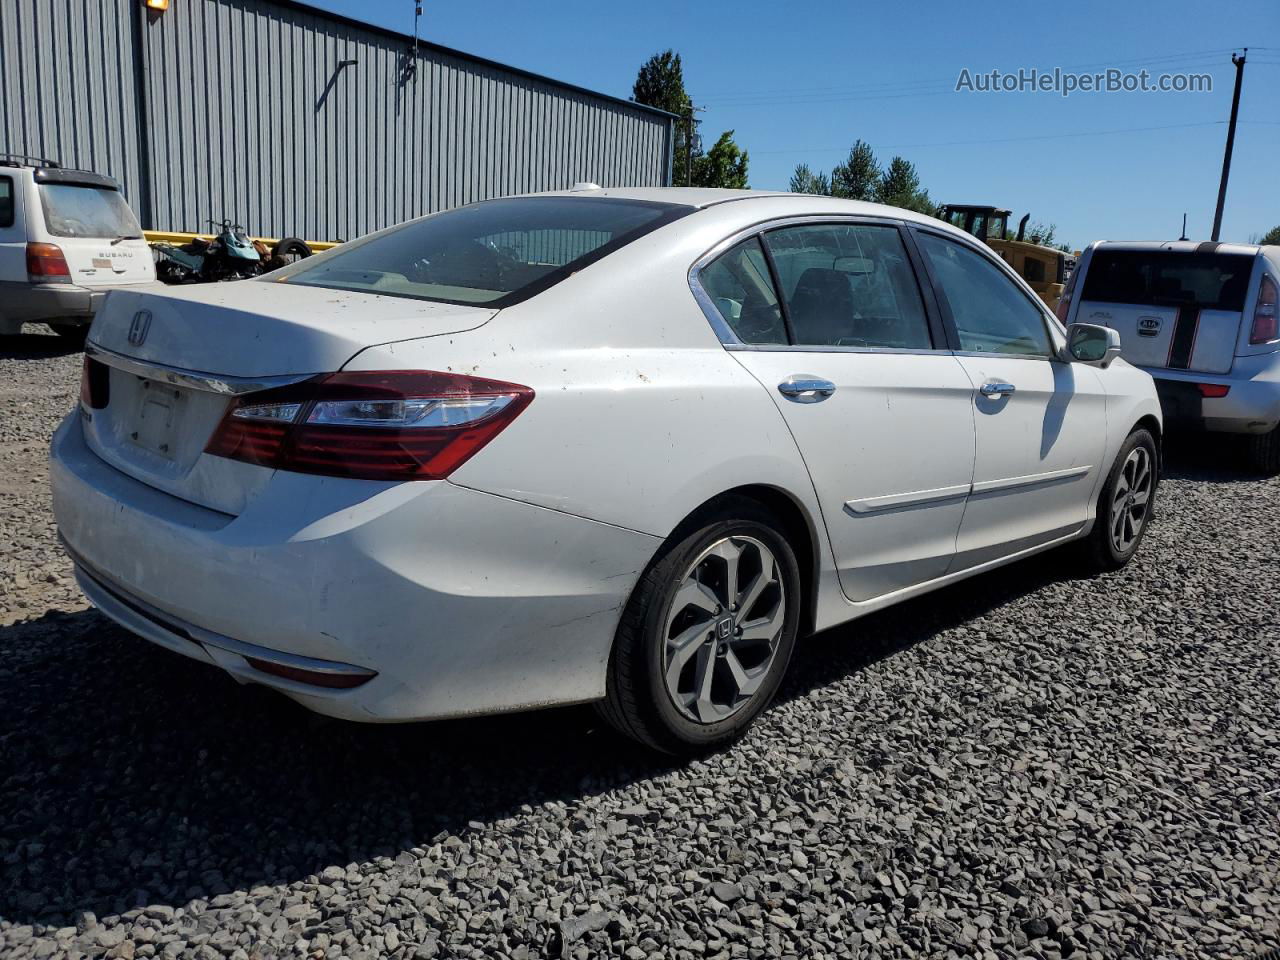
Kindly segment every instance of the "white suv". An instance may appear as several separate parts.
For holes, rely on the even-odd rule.
[[[1085,251],[1057,310],[1062,321],[1105,325],[1119,331],[1124,358],[1154,376],[1166,424],[1245,435],[1252,464],[1266,473],[1280,472],[1280,319],[1276,310],[1280,284],[1280,247],[1208,242],[1097,242]]]
[[[154,259],[137,220],[113,179],[95,173],[64,168],[48,160],[0,154],[0,335],[20,333],[24,323],[47,322],[58,334],[81,340],[108,290],[123,286],[155,281]]]

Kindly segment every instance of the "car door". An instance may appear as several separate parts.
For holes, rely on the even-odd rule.
[[[954,570],[967,568],[1075,533],[1086,523],[1105,448],[1106,398],[1102,380],[1093,368],[1061,361],[1048,312],[1039,300],[1026,292],[997,260],[979,247],[927,230],[915,230],[915,238],[931,276],[957,358],[972,383],[976,449],[973,484],[958,537]]]
[[[942,576],[951,562],[973,468],[974,440],[971,385],[962,367],[941,342],[942,328],[931,301],[927,309],[903,228],[891,221],[848,220],[777,224],[741,241],[694,273],[694,285],[727,347],[770,393],[789,426],[811,475],[831,542],[843,590],[852,601],[863,601]]]

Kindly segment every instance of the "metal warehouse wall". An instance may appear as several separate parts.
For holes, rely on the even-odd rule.
[[[412,72],[408,38],[334,18],[279,0],[171,0],[169,12],[155,17],[142,9],[141,0],[0,0],[1,151],[40,154],[118,177],[147,228],[203,230],[207,219],[229,217],[256,233],[324,239],[349,238],[421,214],[492,196],[566,187],[581,179],[608,185],[662,185],[669,182],[672,128],[668,115],[423,43]]]

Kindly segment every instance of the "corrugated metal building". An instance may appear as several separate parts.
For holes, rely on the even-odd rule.
[[[39,155],[116,177],[147,228],[193,231],[205,229],[207,219],[229,217],[256,234],[324,239],[350,238],[424,213],[498,195],[567,187],[582,179],[609,185],[663,185],[671,182],[672,115],[424,42],[414,52],[412,38],[316,10],[292,0],[171,0],[168,12],[147,11],[140,0],[0,0],[0,152]]]

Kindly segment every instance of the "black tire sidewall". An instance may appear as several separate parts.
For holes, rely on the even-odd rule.
[[[1154,513],[1159,483],[1159,450],[1151,433],[1144,428],[1139,428],[1130,434],[1118,453],[1098,503],[1096,520],[1098,544],[1110,566],[1119,567],[1129,562],[1139,549],[1149,527]],[[1113,494],[1125,462],[1131,452],[1138,446],[1145,446],[1150,457],[1153,474],[1151,491],[1142,527],[1129,550],[1122,552],[1116,550],[1111,538]]]
[[[647,598],[639,633],[644,649],[638,652],[643,657],[642,670],[650,708],[664,733],[679,744],[690,747],[710,747],[723,744],[740,735],[772,700],[785,674],[797,637],[802,599],[797,560],[790,545],[776,530],[769,515],[763,510],[738,509],[736,517],[719,519],[704,526],[678,543],[657,565],[661,589]],[[663,667],[665,640],[663,629],[677,590],[686,571],[697,555],[714,542],[729,536],[748,536],[760,540],[774,553],[784,580],[787,608],[770,674],[752,702],[725,720],[712,724],[696,724],[680,713],[667,692]]]

